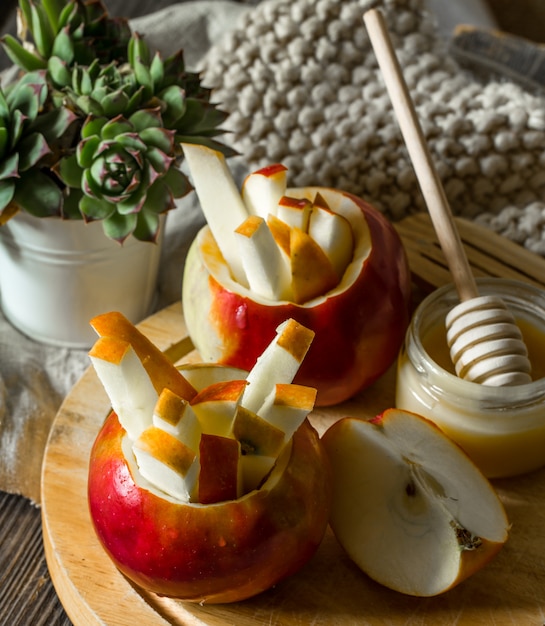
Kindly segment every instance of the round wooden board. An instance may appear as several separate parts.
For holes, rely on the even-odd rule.
[[[473,626],[518,624],[541,625],[545,619],[545,470],[517,479],[499,481],[495,484],[505,505],[512,527],[509,541],[497,557],[483,570],[451,591],[434,598],[408,597],[380,586],[361,573],[347,557],[329,530],[316,555],[301,571],[273,589],[247,601],[228,605],[199,605],[162,598],[135,588],[118,572],[98,543],[89,518],[86,495],[88,460],[92,443],[109,409],[108,399],[93,370],[89,369],[66,398],[56,418],[45,454],[42,478],[42,511],[45,552],[52,579],[62,603],[75,625],[125,625],[204,624],[210,626],[232,624],[238,626],[261,624],[272,626],[331,625],[452,625],[469,624]],[[194,359],[179,303],[147,319],[138,327],[175,361]],[[393,404],[394,371],[392,369],[374,386],[343,406],[313,412],[312,421],[320,433],[342,415],[371,417]]]

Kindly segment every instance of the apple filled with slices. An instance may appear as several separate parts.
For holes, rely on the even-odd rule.
[[[322,406],[337,404],[351,397],[378,379],[395,360],[409,322],[411,293],[408,264],[401,241],[391,223],[368,203],[348,193],[323,187],[287,188],[287,169],[282,164],[274,164],[247,175],[239,192],[222,154],[206,147],[184,143],[185,158],[207,223],[197,235],[188,254],[183,275],[182,304],[189,335],[204,361],[251,369],[283,320],[295,319],[316,334],[306,359],[297,374],[296,383],[317,389],[316,404]]]
[[[113,407],[96,439],[90,457],[88,492],[90,513],[99,541],[120,571],[135,584],[155,593],[194,602],[223,603],[241,600],[262,592],[298,570],[316,552],[326,530],[332,494],[329,465],[318,435],[306,417],[314,405],[316,390],[292,383],[315,334],[290,318],[283,323],[250,372],[231,367],[205,364],[176,368],[149,339],[119,313],[114,312],[95,317],[91,322],[99,337],[88,355]]]

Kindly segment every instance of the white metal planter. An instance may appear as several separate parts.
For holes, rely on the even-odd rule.
[[[112,310],[118,310],[135,323],[147,316],[153,308],[156,287],[164,222],[158,243],[140,242],[131,237],[121,245],[108,239],[104,234],[100,222],[86,224],[81,221],[62,221],[56,218],[36,218],[21,212],[0,228],[0,296],[3,313],[14,326],[28,336],[43,343],[73,348],[89,348],[97,338],[88,321],[95,315]]]

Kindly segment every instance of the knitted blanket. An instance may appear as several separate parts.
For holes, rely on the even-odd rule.
[[[289,181],[294,187],[315,184],[339,188],[366,198],[394,221],[414,212],[426,209],[362,20],[364,11],[379,5],[384,14],[433,157],[454,213],[481,223],[540,254],[545,255],[545,101],[508,80],[481,80],[461,69],[449,55],[445,40],[438,36],[434,19],[420,0],[267,0],[245,15],[236,29],[210,50],[205,60],[204,82],[215,88],[215,99],[230,112],[228,141],[238,152],[247,172],[269,163],[282,162],[289,168]]]

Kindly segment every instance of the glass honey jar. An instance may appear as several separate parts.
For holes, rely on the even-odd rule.
[[[545,466],[545,291],[518,281],[496,278],[478,279],[480,295],[494,294],[500,296],[514,315],[527,347],[532,368],[532,383],[507,387],[493,387],[463,380],[455,374],[446,339],[445,316],[459,301],[454,284],[439,288],[422,301],[414,314],[398,359],[396,383],[396,406],[421,415],[431,420],[464,449],[488,478],[516,476]]]

